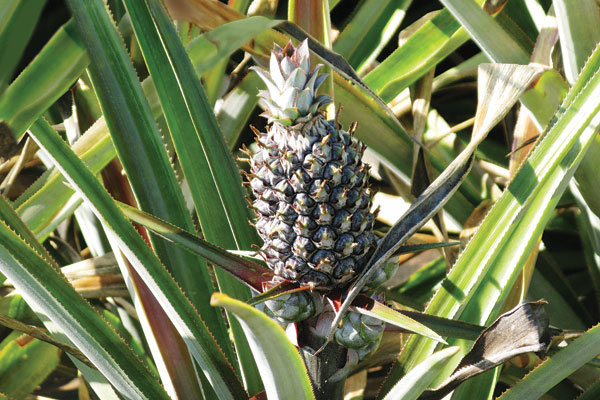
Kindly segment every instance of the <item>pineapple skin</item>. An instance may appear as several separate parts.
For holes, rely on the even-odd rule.
[[[372,231],[374,216],[370,211],[372,203],[368,185],[368,166],[361,161],[364,147],[333,121],[328,121],[320,108],[332,101],[328,96],[315,94],[326,76],[318,73],[320,65],[310,72],[308,44],[304,41],[297,49],[290,43],[283,49],[277,46],[271,56],[270,71],[255,68],[269,89],[260,93],[267,110],[264,115],[270,121],[265,132],[255,132],[259,149],[251,158],[250,184],[255,198],[253,207],[257,215],[256,228],[264,243],[261,252],[267,264],[279,278],[322,289],[331,290],[344,286],[362,271],[375,246],[375,237]]]

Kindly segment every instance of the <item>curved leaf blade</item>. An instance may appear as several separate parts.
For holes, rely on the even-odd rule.
[[[13,204],[18,214],[33,233],[42,240],[50,233],[47,228],[49,223],[60,213],[62,207],[72,198],[74,191],[64,184],[64,179],[57,168],[50,168],[23,193]],[[97,174],[117,155],[112,143],[105,120],[101,118],[80,137],[71,147],[78,157],[82,159],[93,173]]]
[[[600,326],[597,325],[575,340],[566,347],[550,357],[526,376],[525,378],[503,394],[499,399],[506,400],[512,400],[530,398],[539,398],[550,389],[586,363],[600,353]]]
[[[419,396],[433,381],[444,364],[454,355],[458,352],[459,348],[455,346],[444,349],[431,355],[421,363],[417,365],[395,384],[388,394],[384,398],[384,400],[416,400]]]
[[[210,303],[215,306],[220,306],[235,314],[246,334],[263,380],[268,398],[279,399],[314,399],[311,385],[306,368],[297,350],[291,343],[280,326],[265,314],[246,304],[220,293],[214,293]]]
[[[249,285],[257,291],[262,291],[262,284],[270,280],[273,276],[273,272],[265,267],[244,258],[235,255],[206,241],[201,238],[135,208],[122,203],[117,203],[122,212],[131,220],[149,229],[168,240],[172,241],[177,244],[188,250],[203,257],[215,265],[227,271]]]
[[[597,66],[600,59],[600,48],[597,48],[583,71],[573,90],[568,94],[558,118],[517,174],[507,189],[488,214],[452,269],[425,311],[444,318],[459,318],[464,321],[479,324],[489,322],[497,315],[524,262],[552,213],[555,206],[595,135],[600,121],[600,106],[597,101],[600,91],[600,76],[597,72]],[[436,344],[414,337],[409,340],[401,355],[402,362],[398,364],[408,368],[434,351]],[[461,348],[466,348],[467,344],[460,341]],[[399,373],[399,366],[392,374]]]
[[[113,385],[127,398],[161,398],[168,399],[168,395],[152,375],[142,364],[109,325],[107,325],[97,313],[68,283],[55,267],[51,266],[2,222],[0,226],[0,269],[11,281],[20,292],[30,306],[47,316],[66,337],[85,354]]]
[[[69,2],[84,43],[91,57],[90,72],[102,110],[118,155],[126,171],[140,207],[190,231],[194,230],[192,219],[185,206],[184,199],[159,132],[123,44],[106,7],[98,0],[85,5],[77,1]],[[200,270],[191,275],[185,266],[199,261],[188,253],[173,248],[160,239],[152,241],[156,252],[169,270],[180,283],[192,302],[203,314],[209,324],[215,331],[221,344],[226,345],[226,341],[221,342],[221,330],[225,329],[218,315],[204,305],[208,302],[209,293],[212,289],[208,272]]]
[[[389,231],[381,242],[368,263],[368,267],[352,285],[344,301],[332,323],[327,339],[326,344],[332,339],[336,328],[340,323],[346,311],[352,302],[381,265],[392,255],[421,227],[439,210],[456,190],[470,169],[474,158],[472,154],[475,147],[469,146],[461,154],[423,193],[410,207]]]
[[[165,117],[182,170],[188,184],[204,237],[213,244],[232,249],[247,249],[259,241],[256,232],[249,224],[250,214],[245,201],[240,174],[226,145],[203,88],[168,16],[159,1],[150,0],[146,2],[125,1],[141,49],[161,102]],[[247,382],[253,384],[260,381],[252,358],[246,356],[249,352],[244,335],[233,319],[231,325],[237,355]],[[249,289],[228,274],[216,270],[220,291],[244,300],[251,298]],[[262,386],[258,385],[249,388],[252,394],[262,391]],[[186,263],[181,266],[188,272],[186,277],[195,276]],[[179,280],[185,289],[199,285],[191,281],[184,284]],[[223,342],[229,338],[218,336],[218,342],[223,346]]]
[[[190,231],[194,231],[194,226],[161,136],[130,59],[106,4],[98,0],[84,3],[77,1],[68,1],[70,8],[91,61],[89,69],[91,79],[120,161],[127,174],[127,179],[122,179],[123,184],[129,183],[135,195],[135,201],[140,207],[164,218]],[[153,249],[167,270],[179,284],[189,300],[202,316],[215,335],[215,339],[229,359],[234,360],[234,354],[223,319],[208,304],[210,293],[214,289],[208,269],[201,259],[149,233]],[[162,351],[154,353],[156,358],[162,353],[165,369],[161,369],[164,381],[173,383],[176,392],[183,397],[201,397],[201,390],[196,381],[196,371],[187,350],[180,339],[176,345],[168,345],[173,337],[177,338],[175,327],[161,322],[167,317],[151,318],[145,334],[154,337]],[[142,285],[137,275],[133,274],[131,278],[136,287],[141,306],[147,315],[156,316],[161,312],[151,295]],[[192,274],[187,266],[199,263],[200,267]],[[166,357],[166,347],[175,357]],[[123,271],[128,267],[122,263]]]
[[[89,58],[83,47],[74,20],[71,20],[61,27],[32,62],[6,90],[0,97],[0,124],[5,123],[17,139],[21,138],[32,123],[70,87],[82,73],[89,62]]]
[[[75,78],[65,79],[51,75],[43,75],[53,70],[44,69],[45,58],[40,55],[14,83],[7,92],[12,93],[4,103],[4,97],[0,97],[0,117],[2,114],[2,104],[11,105],[9,110],[28,111],[26,120],[21,126],[28,126],[57,98],[66,90]],[[73,193],[72,189],[62,184],[63,179],[58,171],[50,169],[15,201],[14,206],[32,231],[42,239],[48,234],[48,224],[58,215],[63,204],[67,202]],[[238,34],[238,28],[253,35],[279,23],[262,17],[250,18],[225,24],[194,39],[188,46],[187,50],[197,73],[201,74],[214,65],[223,57],[228,56],[248,39]],[[117,154],[105,120],[103,116],[73,145],[73,149],[85,162],[94,173],[98,173]],[[65,75],[76,76],[82,73],[89,60],[83,46],[73,47],[72,41],[81,42],[73,21],[61,29],[53,41],[53,48],[62,49],[73,57],[85,56],[81,64],[71,63],[68,69],[62,68],[58,71]],[[143,81],[142,86],[155,118],[162,112],[157,94],[150,76]],[[50,89],[39,84],[38,80],[55,83]],[[30,99],[43,99],[46,95],[52,98],[46,102],[34,102]],[[253,73],[254,78],[250,84],[257,91],[255,82],[261,80]],[[228,129],[223,124],[222,115],[219,123],[228,134],[235,129]],[[15,97],[15,93],[30,93],[24,97]],[[236,118],[235,123],[239,131],[241,120]],[[254,105],[258,102],[256,95],[251,97]],[[52,48],[48,53],[54,55]]]
[[[356,12],[333,44],[333,50],[345,57],[352,67],[360,73],[362,68],[367,66],[377,57],[379,53],[392,38],[395,32],[400,25],[412,0],[397,1],[393,0],[369,0],[360,3]]]
[[[520,64],[525,64],[529,62],[529,57],[525,52],[511,36],[493,20],[491,16],[488,14],[473,1],[451,0],[440,0],[444,5],[461,24],[464,28],[491,60],[497,62],[510,62]]]
[[[441,343],[446,344],[446,341],[439,335],[431,329],[406,315],[394,310],[387,306],[376,301],[363,307],[356,304],[360,299],[358,299],[353,303],[356,311],[360,313],[380,320],[392,325],[399,327],[408,331],[414,333],[424,336]]]
[[[32,135],[40,147],[45,151],[72,186],[90,206],[103,225],[114,233],[120,248],[157,299],[179,332],[218,395],[225,399],[244,398],[246,394],[235,373],[206,326],[200,318],[192,305],[182,292],[178,285],[115,204],[110,196],[83,163],[45,121],[37,121],[31,128]]]
[[[339,121],[346,126],[358,121],[359,125],[370,129],[358,129],[356,136],[381,158],[383,163],[404,180],[411,174],[412,140],[383,101],[377,97],[369,87],[360,83],[360,79],[343,58],[321,46],[320,48],[312,47],[318,43],[313,40],[308,43],[323,62],[334,67],[335,71],[333,75],[336,95],[336,102],[344,107],[344,111],[339,114]],[[173,17],[188,20],[207,30],[213,29],[224,23],[245,18],[242,14],[238,13],[221,3],[202,0],[192,3],[183,3],[176,0],[166,2]],[[284,47],[289,38],[283,34],[270,29],[258,35],[242,48],[263,61],[267,60],[274,42]],[[451,199],[447,208],[454,218],[462,223],[469,215],[465,212],[464,201],[475,205],[479,200],[478,192],[469,185],[462,185],[455,199]],[[306,33],[292,23],[284,21],[277,27],[299,40],[306,38]],[[431,161],[436,171],[442,171],[445,165],[442,161],[434,157]],[[219,14],[218,19],[209,19],[205,16]],[[457,46],[468,39],[468,35],[463,31],[464,37]],[[448,17],[457,25],[453,18],[448,13]]]
[[[397,95],[470,38],[467,33],[447,10],[442,10],[439,14],[419,28],[408,40],[365,77],[365,83],[375,91],[384,101],[389,102]]]

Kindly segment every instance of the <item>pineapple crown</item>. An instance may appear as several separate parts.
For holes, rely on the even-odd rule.
[[[269,123],[276,122],[288,126],[309,120],[321,107],[331,102],[331,98],[326,95],[316,95],[317,90],[324,81],[327,75],[317,73],[323,64],[317,65],[310,73],[310,54],[307,39],[296,48],[290,41],[283,49],[276,44],[271,54],[269,71],[258,67],[252,67],[265,83],[268,90],[259,90],[259,95],[263,100],[268,110],[262,115],[268,118]]]

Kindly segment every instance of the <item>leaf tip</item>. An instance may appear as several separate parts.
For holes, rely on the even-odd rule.
[[[229,298],[226,294],[220,292],[216,292],[211,295],[210,304],[212,306],[223,306],[224,302]]]

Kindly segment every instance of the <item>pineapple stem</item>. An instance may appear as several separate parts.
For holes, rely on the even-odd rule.
[[[302,333],[302,339],[305,346],[299,348],[300,353],[306,366],[312,384],[315,397],[316,400],[334,400],[343,399],[346,377],[335,379],[331,378],[336,374],[339,376],[339,371],[344,368],[347,361],[347,349],[334,342],[329,343],[316,355],[312,349],[320,348],[325,342],[324,338],[313,333],[308,329],[301,329],[302,322],[297,324]]]

